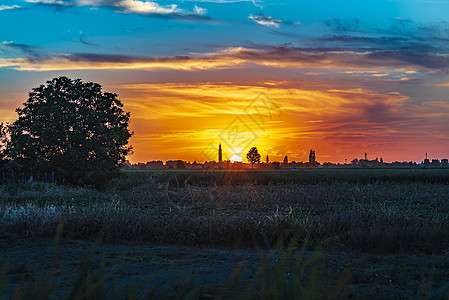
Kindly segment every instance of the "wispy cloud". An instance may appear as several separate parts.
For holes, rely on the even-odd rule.
[[[386,50],[362,52],[340,51],[327,51],[315,52],[305,51],[301,48],[284,46],[268,47],[261,49],[249,49],[241,47],[232,47],[216,52],[185,55],[165,56],[141,56],[89,53],[50,53],[40,48],[11,42],[7,43],[4,42],[0,50],[3,50],[5,58],[0,58],[0,66],[22,70],[46,71],[53,70],[102,69],[142,69],[146,70],[159,69],[200,70],[239,68],[256,64],[257,65],[279,68],[345,69],[374,68],[378,71],[382,68],[412,70],[449,70],[449,56],[444,54],[424,53],[414,51]],[[19,49],[22,53],[13,53]]]
[[[72,1],[58,0],[25,0],[25,2],[43,4],[56,5],[73,6],[74,6],[74,3]]]
[[[88,46],[92,46],[96,47],[100,45],[87,41],[83,35],[83,33],[84,32],[80,31],[80,36],[79,41],[83,44]]]
[[[445,82],[441,83],[433,84],[436,86],[445,87],[449,87],[449,82]]]
[[[280,26],[280,24],[282,24],[285,22],[279,19],[275,19],[269,16],[263,15],[254,15],[250,14],[248,18],[263,26],[276,27],[276,28]]]
[[[189,19],[199,18],[208,19],[207,17],[203,16],[208,10],[195,6],[194,10],[190,12],[180,8],[175,4],[161,5],[154,1],[138,0],[25,0],[26,2],[33,3],[66,7],[104,7],[111,8],[119,12],[129,14],[137,14],[149,16],[167,16],[184,18]]]
[[[202,2],[213,3],[224,4],[233,3],[246,2],[250,2],[255,6],[260,8],[264,8],[263,7],[260,3],[262,3],[262,1],[258,0],[184,0],[187,1]]]
[[[107,1],[105,4],[105,1],[89,0],[79,0],[83,6],[107,6],[111,5],[114,7],[121,8],[126,13],[156,14],[166,14],[179,13],[184,12],[175,4],[161,6],[155,2],[147,1],[130,0],[112,1]]]
[[[8,10],[20,8],[20,6],[16,5],[0,5],[0,11],[4,10]]]
[[[43,49],[37,46],[28,45],[26,44],[16,43],[13,41],[2,41],[0,44],[0,53],[3,56],[12,58],[21,57],[25,57],[31,61],[34,60],[39,61],[49,59],[51,59],[51,54]],[[1,61],[1,56],[0,59]]]
[[[361,22],[357,19],[346,19],[332,18],[334,19],[329,19],[324,22],[326,25],[332,28],[337,31],[342,32],[354,31],[358,29]]]
[[[421,23],[410,20],[398,19],[392,20],[390,24],[382,28],[373,27],[364,23],[357,19],[330,19],[312,24],[303,25],[303,30],[299,31],[294,31],[283,28],[271,27],[267,32],[289,38],[296,44],[307,45],[308,50],[317,49],[323,49],[338,51],[370,52],[383,50],[400,51],[411,51],[425,53],[433,53],[438,54],[445,53],[449,53],[449,23],[444,21],[425,23]]]
[[[200,15],[205,15],[207,13],[207,9],[199,7],[196,4],[194,7],[194,12]]]

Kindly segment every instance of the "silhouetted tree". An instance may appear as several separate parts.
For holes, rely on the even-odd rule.
[[[7,147],[9,140],[9,134],[8,127],[6,124],[0,123],[0,171],[2,172],[1,177],[2,175],[2,180],[5,180],[5,176],[7,177],[15,173],[17,174],[20,170],[20,166],[14,161],[12,161],[10,157],[7,156]]]
[[[280,162],[272,162],[273,169],[281,169],[281,165]]]
[[[266,158],[266,162],[268,165],[269,161],[269,156],[267,154]]]
[[[179,169],[186,169],[186,167],[184,161],[180,160],[179,159],[176,163],[176,168]]]
[[[75,184],[100,186],[120,174],[120,165],[131,151],[131,147],[127,145],[132,134],[128,129],[130,114],[124,111],[122,103],[114,93],[103,92],[101,85],[91,82],[84,82],[80,79],[73,80],[66,77],[55,78],[43,85],[33,89],[23,107],[16,110],[19,117],[9,128],[11,137],[7,147],[7,154],[21,165],[24,169],[34,171],[54,171],[58,180]]]
[[[5,149],[6,151],[7,137],[7,127],[2,123],[0,123],[0,163],[5,160],[6,156]]]
[[[260,159],[261,157],[256,147],[252,147],[248,152],[246,156],[249,162],[251,163],[253,169],[253,165],[256,163],[260,163]]]

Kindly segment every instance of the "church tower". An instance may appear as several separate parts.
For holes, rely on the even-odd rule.
[[[222,161],[222,152],[221,143],[219,144],[218,157],[219,163],[223,162]]]

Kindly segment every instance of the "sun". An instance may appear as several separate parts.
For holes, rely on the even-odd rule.
[[[241,157],[237,155],[233,155],[230,159],[231,163],[238,162],[242,162],[242,158]]]

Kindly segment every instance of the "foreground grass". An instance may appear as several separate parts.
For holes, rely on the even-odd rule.
[[[201,186],[224,186],[253,185],[284,184],[323,184],[346,183],[363,184],[386,183],[416,183],[418,182],[432,184],[449,184],[449,168],[416,168],[306,168],[295,170],[243,170],[237,171],[215,170],[204,171],[194,170],[125,170],[123,177],[112,182],[107,189],[118,190],[128,190],[143,184],[147,184],[150,181],[155,183],[166,184],[177,187],[188,185]]]
[[[293,246],[277,250],[233,250],[178,246],[161,246],[144,243],[99,244],[82,241],[68,241],[58,244],[46,239],[32,239],[13,241],[0,238],[0,284],[0,295],[16,299],[163,299],[171,298],[194,299],[352,299],[445,299],[449,295],[447,290],[449,258],[444,256],[376,255],[349,253],[325,253],[304,251]]]
[[[59,222],[64,224],[62,236],[75,239],[93,239],[102,231],[106,241],[145,241],[175,244],[222,246],[254,246],[255,242],[262,247],[272,247],[278,245],[280,240],[285,245],[295,240],[301,245],[305,241],[312,250],[351,250],[375,252],[395,252],[443,254],[449,250],[449,185],[438,183],[429,183],[422,178],[431,178],[435,182],[444,181],[442,170],[429,170],[412,180],[399,170],[395,180],[376,180],[372,183],[348,181],[330,183],[328,179],[314,184],[277,181],[264,172],[238,172],[232,173],[216,172],[211,176],[238,178],[249,176],[265,176],[274,182],[265,184],[225,184],[188,184],[193,177],[204,178],[205,173],[188,171],[180,172],[162,172],[160,179],[155,172],[130,172],[116,184],[116,189],[102,193],[97,190],[38,184],[3,188],[0,192],[0,233],[14,233],[21,236],[36,237],[54,237]],[[378,177],[379,170],[371,170],[365,177]],[[280,171],[280,178],[299,173]],[[165,176],[173,176],[164,183],[161,179]]]
[[[66,262],[59,256],[43,267],[44,258],[32,262],[46,272],[37,272],[23,261],[26,254],[19,254],[20,262],[9,263],[10,252],[0,257],[0,294],[13,296],[17,299],[44,298],[91,299],[130,298],[264,298],[268,299],[317,298],[447,298],[449,258],[449,189],[446,169],[424,170],[313,170],[266,172],[131,171],[111,185],[106,191],[38,183],[2,186],[0,190],[0,238],[0,248],[8,249],[10,242],[19,239],[20,247],[25,247],[30,239],[39,241],[59,236],[63,239],[96,240],[100,235],[105,243],[144,242],[148,244],[221,246],[243,249],[250,247],[260,250],[257,261],[244,258],[244,262],[253,261],[251,268],[237,260],[227,275],[231,279],[208,284],[201,282],[202,275],[188,273],[182,265],[191,265],[199,269],[203,268],[204,253],[195,259],[181,262],[181,266],[174,269],[180,276],[145,277],[143,285],[135,284],[126,277],[127,272],[133,273],[150,260],[150,265],[163,265],[162,261],[147,254],[126,256],[119,267],[105,256],[100,258],[95,247],[88,253],[76,255],[76,267],[60,268]],[[393,256],[358,258],[350,253],[388,253]],[[176,248],[169,260],[170,264],[183,259]],[[437,257],[431,256],[410,258],[412,253],[443,255]],[[328,251],[344,251],[336,256],[331,257]],[[137,265],[126,270],[128,263]],[[400,255],[407,256],[405,260],[398,259]],[[307,254],[306,250],[319,251]]]

